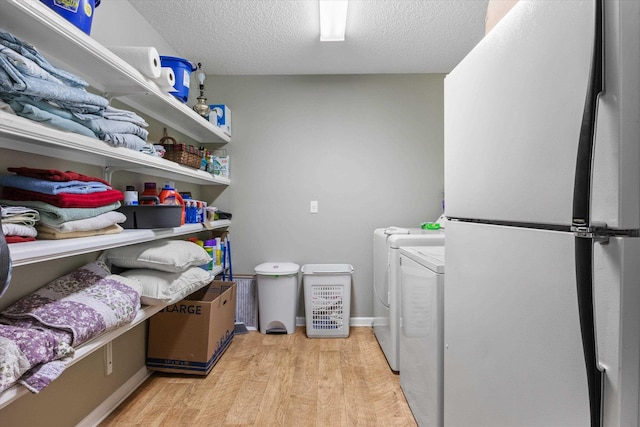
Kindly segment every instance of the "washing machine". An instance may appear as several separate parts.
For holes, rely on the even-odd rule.
[[[374,314],[373,325],[374,333],[390,367],[396,373],[400,371],[399,354],[399,321],[400,317],[399,302],[399,249],[403,246],[444,246],[445,232],[443,228],[436,230],[427,230],[419,228],[409,228],[389,227],[376,229],[374,233],[373,288],[373,310]]]
[[[400,253],[400,361],[402,368],[400,372],[400,385],[416,421],[419,427],[443,427],[444,399],[444,282],[445,264],[444,247],[422,247],[401,247]]]

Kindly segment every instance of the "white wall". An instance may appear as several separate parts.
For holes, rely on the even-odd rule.
[[[288,261],[302,265],[308,263],[346,263],[354,265],[351,317],[372,317],[372,238],[374,228],[392,226],[418,227],[420,222],[435,220],[441,213],[443,183],[443,75],[336,75],[330,76],[208,76],[205,95],[210,103],[225,103],[232,108],[232,141],[226,147],[231,157],[231,187],[218,200],[220,207],[229,209],[233,215],[231,234],[234,273],[253,273],[255,266],[263,262]],[[309,214],[310,200],[319,201],[319,214]]]
[[[107,47],[112,46],[154,46],[160,55],[173,56],[179,55],[161,35],[161,32],[154,28],[144,20],[137,10],[132,7],[127,0],[103,0],[96,10],[92,24],[91,37]]]

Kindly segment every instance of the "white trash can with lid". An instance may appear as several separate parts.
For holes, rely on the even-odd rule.
[[[350,300],[353,266],[349,264],[305,264],[302,268],[303,281],[304,285],[305,305],[306,333],[309,338],[349,337],[350,328]]]
[[[298,264],[287,262],[260,263],[255,269],[258,286],[258,312],[260,332],[264,334],[274,333],[281,334],[291,334],[295,332],[298,297],[298,273],[300,268]]]

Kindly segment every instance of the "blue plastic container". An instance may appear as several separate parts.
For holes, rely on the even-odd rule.
[[[170,67],[173,69],[175,76],[175,83],[174,88],[177,90],[169,93],[173,95],[184,103],[186,103],[188,99],[190,83],[190,74],[197,69],[195,64],[185,59],[181,58],[166,56],[160,56],[161,64],[162,67]]]
[[[80,29],[88,35],[90,34],[95,9],[99,6],[101,0],[39,0],[74,25]]]

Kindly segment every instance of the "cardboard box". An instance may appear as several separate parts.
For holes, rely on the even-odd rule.
[[[218,175],[229,179],[230,173],[230,159],[229,155],[221,155],[219,156],[213,156],[214,163],[213,166],[213,171],[214,175]]]
[[[236,302],[236,283],[232,281],[214,281],[175,304],[166,307],[150,318],[146,364],[149,370],[196,375],[207,375],[233,340]]]
[[[223,132],[229,136],[231,136],[231,109],[227,106],[223,104],[211,104],[210,107],[209,121],[215,124],[223,130]]]

